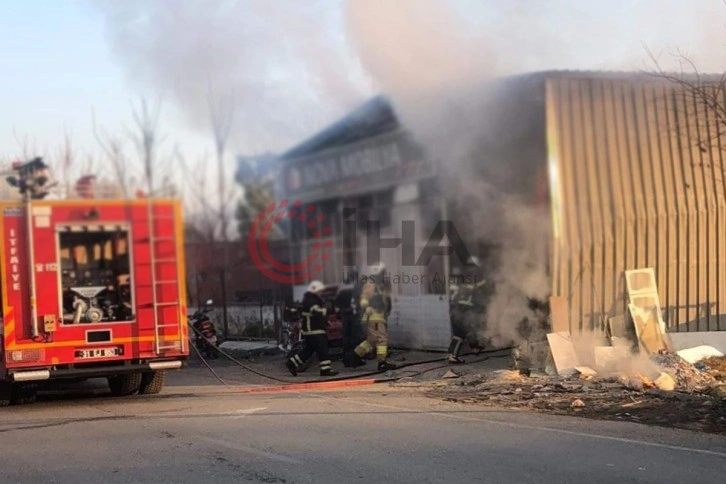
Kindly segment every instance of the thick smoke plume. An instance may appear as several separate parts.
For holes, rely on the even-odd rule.
[[[368,96],[370,87],[342,38],[340,9],[326,0],[295,2],[264,0],[202,1],[198,0],[171,1],[165,0],[91,0],[103,17],[112,48],[132,85],[146,89],[171,101],[192,128],[209,133],[210,104],[234,105],[235,121],[231,134],[237,149],[247,153],[270,149],[281,149],[297,142]]]
[[[402,122],[440,165],[445,191],[449,198],[458,199],[464,207],[467,218],[457,220],[468,232],[468,239],[483,239],[497,246],[496,262],[490,274],[496,281],[497,289],[487,315],[488,323],[483,336],[494,345],[504,345],[521,340],[520,321],[535,316],[528,307],[527,298],[546,298],[550,290],[547,272],[548,211],[536,210],[522,200],[516,174],[485,179],[482,172],[497,173],[503,160],[487,156],[481,148],[499,120],[488,114],[496,92],[488,87],[489,81],[503,73],[497,54],[486,37],[473,32],[470,26],[439,2],[431,0],[401,0],[394,2],[350,0],[347,18],[352,40],[366,69],[379,84],[382,91],[389,95]],[[544,335],[533,335],[528,327],[530,338],[540,338]],[[532,173],[520,173],[531,179]]]

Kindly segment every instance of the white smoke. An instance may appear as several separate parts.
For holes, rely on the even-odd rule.
[[[341,10],[329,1],[286,2],[271,0],[204,1],[196,0],[89,0],[102,15],[111,46],[133,86],[146,88],[173,102],[191,127],[207,133],[210,128],[210,102],[234,106],[235,122],[231,135],[239,150],[249,153],[286,147],[311,134],[370,95],[371,87],[343,38]]]
[[[390,98],[402,122],[426,148],[428,154],[440,163],[443,172],[449,175],[444,181],[447,195],[462,200],[467,217],[459,221],[478,239],[484,239],[499,247],[497,266],[493,275],[498,289],[489,309],[486,337],[496,346],[519,340],[518,325],[523,318],[533,316],[527,305],[527,297],[546,298],[549,292],[547,271],[548,212],[531,208],[520,200],[514,186],[495,185],[482,180],[480,167],[488,163],[496,173],[499,161],[481,153],[482,138],[499,120],[487,115],[493,92],[486,83],[503,72],[491,38],[477,33],[461,18],[435,0],[399,0],[395,2],[363,0],[349,0],[347,16],[350,34],[364,66]]]

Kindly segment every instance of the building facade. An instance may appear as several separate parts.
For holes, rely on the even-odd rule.
[[[482,133],[475,152],[482,179],[508,188],[533,206],[544,207],[548,225],[541,235],[548,258],[549,295],[566,299],[572,331],[604,330],[610,317],[629,316],[624,271],[645,268],[655,269],[665,325],[669,331],[726,331],[726,238],[719,236],[726,225],[726,166],[718,143],[706,146],[698,142],[709,136],[718,122],[684,87],[650,75],[594,72],[542,72],[498,80],[489,91],[497,93],[482,107]],[[446,219],[447,201],[439,189],[437,166],[430,162],[384,98],[375,98],[334,125],[282,155],[276,197],[308,201],[332,224],[335,254],[324,266],[324,279],[339,282],[349,269],[365,261],[364,240],[345,240],[362,236],[346,229],[346,214],[357,213],[359,223],[379,220],[382,236],[402,237],[402,221],[416,220],[416,243],[422,245],[437,219]],[[446,288],[429,280],[423,284],[398,284],[392,328],[396,345],[441,349],[449,339]],[[424,276],[431,273],[449,274],[450,259],[428,267],[408,267],[401,259],[401,251],[388,251],[384,261],[395,274]],[[304,224],[290,231],[294,255],[302,260],[315,244]]]

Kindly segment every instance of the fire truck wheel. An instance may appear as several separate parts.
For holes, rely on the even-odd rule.
[[[165,379],[166,371],[152,371],[154,372],[143,373],[142,376],[139,394],[145,395],[152,394],[156,394],[160,393],[163,387]]]
[[[135,394],[139,392],[141,386],[142,374],[140,373],[131,373],[127,374],[118,375],[108,378],[108,382],[111,393],[114,396],[127,396]]]
[[[0,381],[0,407],[8,406],[11,404],[12,394],[12,388],[10,382]]]
[[[37,383],[16,384],[12,386],[11,403],[15,405],[22,405],[35,403],[37,395],[38,387]]]

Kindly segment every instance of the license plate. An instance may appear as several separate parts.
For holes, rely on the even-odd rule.
[[[117,348],[100,348],[94,349],[76,350],[75,355],[78,358],[84,359],[105,358],[109,357],[120,356],[121,354],[120,348],[116,347]]]

